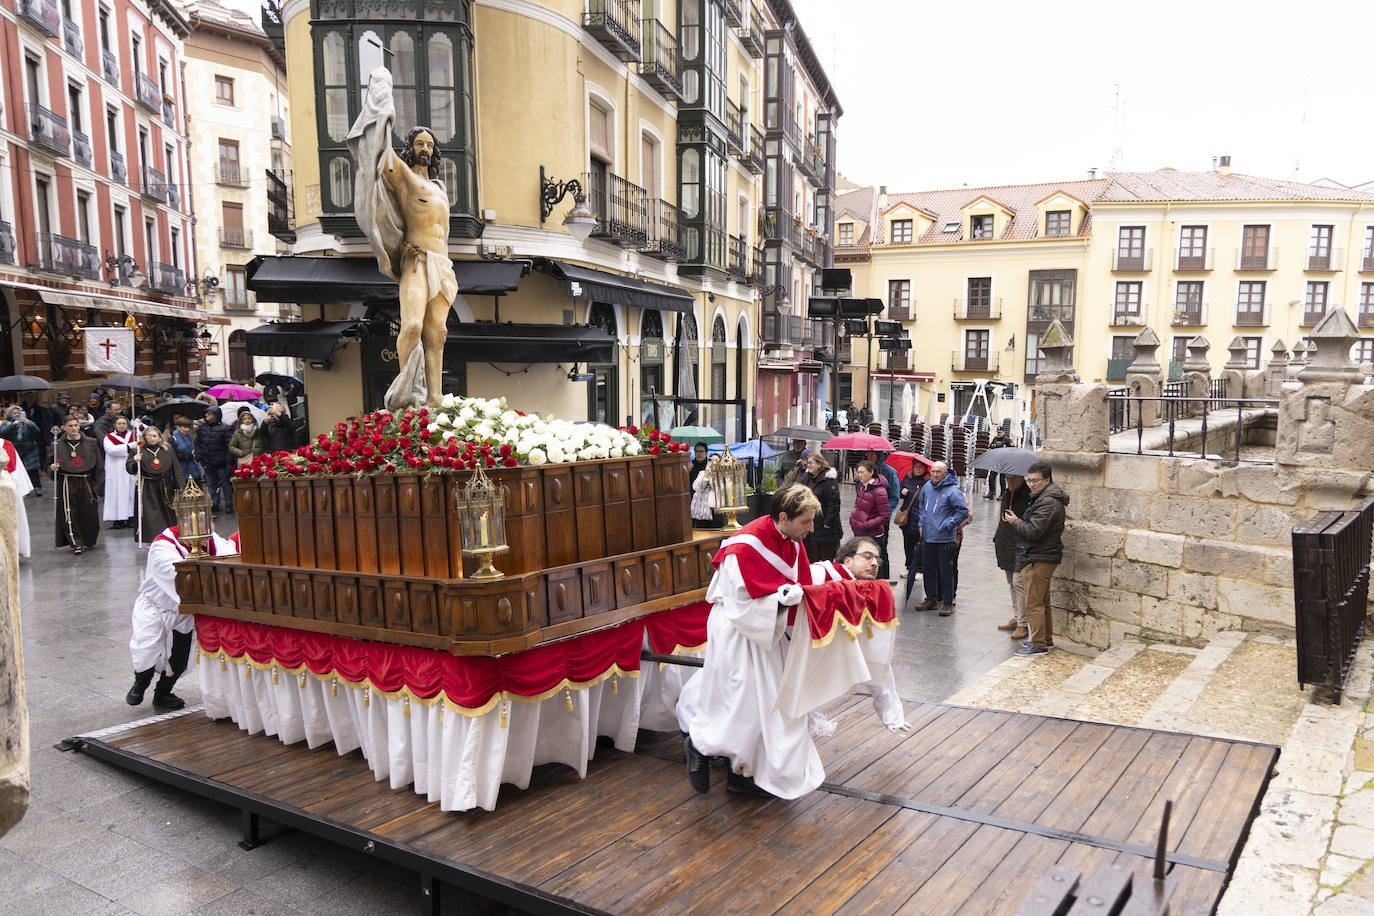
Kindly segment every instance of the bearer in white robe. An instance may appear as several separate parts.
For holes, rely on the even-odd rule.
[[[173,525],[160,533],[149,546],[144,577],[132,612],[132,633],[129,645],[135,676],[134,685],[125,697],[129,705],[140,705],[155,674],[162,674],[154,690],[152,703],[155,708],[169,710],[184,708],[185,702],[171,691],[187,666],[194,632],[194,616],[179,614],[180,599],[175,586],[176,564],[188,557],[189,549],[180,539],[179,527]],[[239,554],[238,532],[227,539],[213,533],[204,550],[217,557]]]
[[[112,528],[130,527],[134,512],[136,476],[128,473],[125,466],[131,445],[137,441],[137,433],[131,429],[127,418],[121,416],[115,421],[114,430],[101,440],[105,457],[103,520],[113,523]]]
[[[794,485],[774,493],[769,516],[758,518],[724,541],[714,560],[716,569],[705,598],[712,604],[703,669],[684,686],[677,709],[680,726],[687,734],[684,743],[689,779],[697,792],[709,791],[709,756],[726,756],[730,763],[727,790],[793,799],[819,787],[825,774],[805,717],[791,719],[774,708],[783,671],[787,608],[801,603],[802,592],[799,582],[808,563],[800,542],[811,532],[819,503],[807,486]]]
[[[813,585],[843,579],[875,580],[880,566],[880,548],[874,539],[861,536],[849,538],[838,547],[835,560],[812,564]],[[892,731],[909,731],[895,683],[895,676],[889,664],[886,675],[865,685],[872,698],[875,711],[885,726]]]
[[[25,497],[34,489],[29,475],[23,465],[16,448],[9,439],[0,439],[0,446],[4,447],[5,467],[16,487],[18,499],[16,504],[17,524],[17,546],[19,555],[23,557],[31,557],[30,536],[25,503]]]

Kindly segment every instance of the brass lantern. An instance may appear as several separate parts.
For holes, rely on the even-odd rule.
[[[178,491],[173,500],[173,507],[177,514],[180,540],[190,547],[190,558],[205,557],[204,543],[211,538],[211,495],[200,488],[194,478],[189,478],[184,488]]]
[[[710,467],[710,477],[717,510],[726,517],[725,531],[739,528],[736,516],[747,509],[747,503],[745,481],[745,465],[732,456],[727,445],[720,460]]]
[[[501,485],[489,479],[480,466],[473,473],[456,500],[462,531],[463,553],[478,559],[481,567],[470,577],[477,580],[501,578],[505,575],[492,565],[492,556],[509,550],[505,542],[504,519],[504,495]]]

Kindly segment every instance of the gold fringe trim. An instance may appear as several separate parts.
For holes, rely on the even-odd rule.
[[[443,694],[427,698],[417,695],[408,686],[396,691],[383,691],[367,678],[356,682],[341,678],[334,670],[321,675],[302,665],[292,668],[275,662],[260,663],[247,656],[231,656],[224,650],[208,654],[197,648],[197,662],[201,653],[219,658],[221,670],[226,670],[229,663],[245,666],[244,677],[251,677],[251,670],[272,671],[275,685],[278,671],[300,678],[300,688],[304,689],[307,676],[330,686],[330,697],[337,697],[340,683],[349,688],[365,690],[364,707],[369,708],[371,692],[388,700],[404,699],[403,713],[408,717],[410,702],[428,707],[440,704],[445,708],[467,717],[480,717],[502,704],[502,728],[506,727],[508,702],[540,702],[564,692],[568,712],[573,710],[573,691],[582,691],[611,680],[611,693],[618,693],[618,678],[640,678],[639,670],[626,670],[615,664],[597,677],[584,681],[576,681],[566,678],[546,691],[533,696],[525,696],[506,691],[498,691],[481,707],[465,707],[454,702]],[[680,650],[687,652],[704,651],[704,644],[701,648]]]
[[[812,648],[822,648],[828,645],[839,632],[844,632],[851,641],[856,641],[861,631],[869,638],[873,638],[872,628],[886,630],[895,629],[899,624],[899,620],[895,616],[892,621],[885,623],[878,622],[872,616],[870,609],[865,608],[859,624],[851,624],[840,612],[836,610],[829,632],[824,637],[811,639]]]

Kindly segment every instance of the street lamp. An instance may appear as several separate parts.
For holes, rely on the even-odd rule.
[[[574,206],[562,222],[564,226],[577,243],[585,242],[597,225],[597,220],[588,206],[583,187],[579,180],[573,179],[563,182],[546,176],[544,166],[540,166],[540,177],[541,225],[547,220],[554,208],[569,193],[574,194]]]

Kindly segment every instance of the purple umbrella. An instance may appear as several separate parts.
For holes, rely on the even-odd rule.
[[[244,400],[253,401],[260,398],[261,392],[257,389],[237,384],[220,384],[208,389],[207,393],[218,399],[225,400]]]

